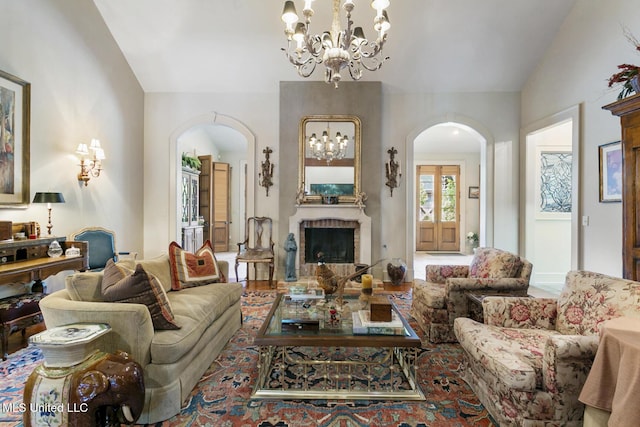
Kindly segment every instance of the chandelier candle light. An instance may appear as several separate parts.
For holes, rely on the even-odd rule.
[[[322,136],[319,140],[314,132],[308,139],[309,145],[313,155],[318,160],[326,160],[328,164],[335,159],[343,159],[347,152],[349,140],[348,134],[343,136],[339,131],[335,134],[335,142],[330,137],[330,127],[327,123],[327,129],[323,131]]]
[[[352,80],[359,80],[363,73],[363,68],[370,71],[378,70],[389,57],[382,57],[382,49],[385,42],[390,25],[386,8],[390,5],[390,0],[373,0],[370,5],[377,11],[374,21],[374,28],[377,33],[376,41],[370,41],[366,39],[362,27],[354,27],[350,16],[355,6],[354,0],[345,0],[342,7],[346,13],[346,27],[343,31],[340,24],[339,11],[340,0],[333,0],[331,30],[318,34],[311,34],[309,28],[314,11],[311,7],[312,0],[305,0],[303,12],[305,22],[298,22],[298,17],[293,0],[285,1],[282,19],[286,24],[287,47],[282,49],[290,61],[297,69],[300,76],[307,78],[313,73],[317,64],[323,63],[326,67],[325,78],[326,83],[333,83],[336,88],[342,77],[340,73],[342,69],[348,67]]]

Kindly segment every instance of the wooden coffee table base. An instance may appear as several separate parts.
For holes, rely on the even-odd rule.
[[[417,383],[416,366],[419,348],[412,347],[359,348],[355,352],[353,348],[313,347],[259,346],[258,376],[252,395],[252,399],[318,399],[341,400],[426,400]]]

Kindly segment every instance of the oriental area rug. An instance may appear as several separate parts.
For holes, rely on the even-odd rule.
[[[245,292],[242,299],[243,325],[206,372],[183,406],[180,414],[154,426],[175,427],[181,426],[256,427],[357,427],[361,426],[432,427],[495,426],[496,424],[458,373],[459,366],[463,359],[462,350],[458,344],[430,344],[424,341],[417,362],[418,382],[427,400],[418,402],[402,401],[256,400],[249,399],[257,374],[258,349],[253,344],[253,339],[267,314],[275,298],[274,292]],[[43,357],[37,348],[30,347],[10,355],[8,360],[0,363],[0,426],[23,426],[19,414],[7,412],[2,409],[21,402],[24,382]],[[417,333],[421,332],[414,320],[409,316],[410,294],[392,294],[391,297]]]

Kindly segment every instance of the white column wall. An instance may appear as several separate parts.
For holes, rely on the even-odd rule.
[[[622,26],[627,26],[638,38],[640,34],[640,14],[636,13],[638,6],[637,0],[609,0],[605,2],[597,1],[577,1],[547,53],[524,87],[522,94],[522,120],[523,127],[564,110],[573,105],[583,104],[580,181],[582,200],[580,211],[582,215],[589,216],[589,225],[581,228],[582,268],[618,276],[622,275],[622,207],[620,203],[599,203],[598,146],[621,139],[620,119],[600,107],[616,100],[619,91],[607,88],[607,79],[617,71],[617,65],[624,63],[640,64],[640,55],[624,37]]]

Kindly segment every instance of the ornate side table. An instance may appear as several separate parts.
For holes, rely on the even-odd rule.
[[[29,342],[43,349],[45,361],[34,370],[27,380],[24,391],[24,402],[26,410],[23,417],[23,425],[28,426],[77,426],[94,425],[105,426],[116,426],[122,423],[133,424],[141,414],[144,403],[143,369],[124,352],[114,354],[106,353],[97,349],[99,342],[98,338],[112,330],[109,325],[77,323],[50,329],[31,337]]]

